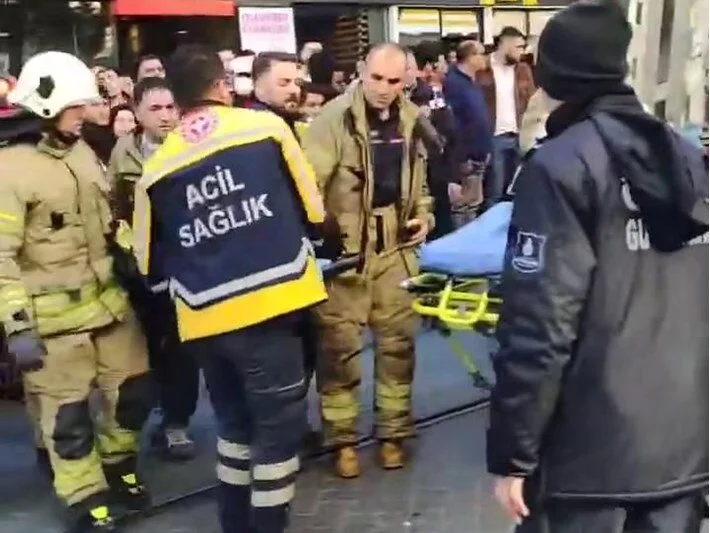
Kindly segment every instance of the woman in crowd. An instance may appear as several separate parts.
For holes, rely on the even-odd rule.
[[[137,125],[135,114],[130,106],[123,104],[115,107],[111,109],[110,118],[110,123],[112,131],[116,138],[120,138],[133,132]]]
[[[82,129],[82,137],[86,143],[90,146],[99,160],[105,168],[108,164],[112,150],[115,145],[116,139],[111,127],[111,112],[109,100],[105,90],[100,90],[103,99],[95,103],[86,106],[85,119]]]

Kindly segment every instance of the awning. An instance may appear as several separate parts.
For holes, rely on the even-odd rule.
[[[112,7],[114,16],[198,16],[231,17],[235,15],[235,6],[233,0],[113,0]]]
[[[461,7],[473,9],[485,7],[504,8],[523,8],[527,9],[557,7],[565,7],[574,0],[348,0],[341,3],[345,6],[390,6],[430,8],[454,8]],[[341,5],[333,0],[239,0],[238,5],[251,5],[255,6],[283,4],[303,6],[310,4],[328,4]]]

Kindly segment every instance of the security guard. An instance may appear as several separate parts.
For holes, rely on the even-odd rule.
[[[306,424],[306,413],[303,350],[298,328],[302,319],[299,312],[326,299],[326,292],[307,234],[307,223],[324,223],[324,209],[312,171],[288,126],[274,114],[228,107],[231,99],[223,67],[215,51],[196,45],[179,48],[170,60],[167,71],[176,102],[184,113],[178,126],[144,165],[144,174],[136,188],[134,221],[135,249],[141,270],[150,278],[167,279],[176,308],[180,337],[202,366],[218,423],[218,465],[220,521],[224,532],[282,533],[286,526],[289,504],[294,494],[294,479],[299,467],[297,455]]]
[[[627,54],[632,35],[625,11],[613,0],[586,0],[573,3],[556,14],[541,32],[536,73],[550,114],[546,123],[547,137],[523,165],[513,186],[515,198],[502,283],[503,303],[497,334],[500,348],[494,360],[496,383],[492,392],[487,447],[488,472],[496,476],[495,496],[518,526],[517,533],[700,532],[708,486],[708,168],[700,149],[684,140],[670,125],[646,112],[632,88],[624,84],[628,73]]]
[[[329,301],[316,309],[319,324],[322,354],[317,369],[326,444],[339,446],[336,462],[337,474],[349,479],[359,475],[359,462],[354,448],[357,438],[356,422],[359,406],[360,358],[364,325],[372,326],[377,342],[375,374],[377,436],[382,441],[380,456],[382,466],[387,469],[401,468],[405,462],[402,441],[413,434],[411,404],[414,367],[414,336],[418,326],[409,295],[400,288],[400,283],[417,272],[415,249],[434,225],[426,179],[426,154],[414,131],[419,113],[418,108],[402,96],[406,66],[406,54],[398,45],[389,43],[373,47],[367,58],[361,84],[327,104],[320,115],[312,122],[303,139],[303,146],[314,168],[328,207],[345,233],[345,253],[361,255],[362,263],[358,273],[346,273],[328,283]]]
[[[1,149],[0,162],[4,177],[0,182],[0,319],[8,338],[8,350],[18,371],[24,372],[25,389],[38,400],[42,431],[55,475],[54,484],[57,495],[70,507],[71,530],[80,532],[113,530],[108,496],[109,486],[121,504],[136,508],[147,504],[147,495],[135,472],[139,433],[147,414],[147,359],[145,341],[129,309],[127,298],[114,279],[113,262],[108,252],[111,222],[104,175],[92,151],[79,138],[85,104],[99,97],[93,76],[89,68],[76,57],[55,51],[37,54],[26,63],[8,100],[44,118],[44,135],[37,145],[21,144]],[[100,425],[95,426],[90,413],[89,394],[96,387],[102,396]]]

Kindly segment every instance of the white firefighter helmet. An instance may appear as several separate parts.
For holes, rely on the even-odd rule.
[[[8,96],[8,102],[22,107],[43,118],[53,118],[69,107],[86,104],[100,99],[96,79],[88,66],[75,56],[63,52],[49,51],[35,55],[25,63],[15,86]]]

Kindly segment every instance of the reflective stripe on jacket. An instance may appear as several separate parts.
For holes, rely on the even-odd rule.
[[[193,111],[184,117],[179,127],[144,165],[144,174],[136,189],[133,227],[136,239],[134,248],[141,272],[149,276],[156,265],[161,264],[176,306],[181,339],[187,340],[210,336],[240,329],[318,303],[326,298],[325,289],[303,221],[320,224],[324,219],[324,208],[312,171],[289,127],[276,115],[251,110],[212,106]]]
[[[108,251],[107,237],[111,229],[111,217],[108,201],[108,184],[91,149],[81,141],[69,147],[55,148],[43,140],[37,145],[18,145],[0,150],[0,168],[4,169],[0,184],[0,317],[7,334],[33,328],[46,335],[84,331],[104,326],[124,317],[128,307],[126,296],[117,286],[113,274],[113,263]]]

